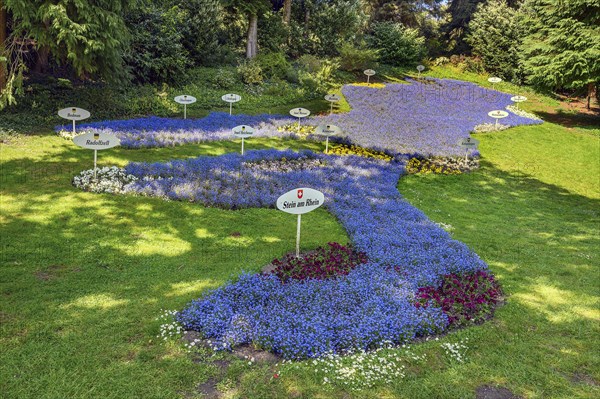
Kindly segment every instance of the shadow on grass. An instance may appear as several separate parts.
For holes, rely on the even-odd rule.
[[[159,322],[152,321],[162,309],[178,309],[207,290],[219,286],[242,270],[258,271],[262,265],[293,248],[295,219],[274,210],[258,209],[227,211],[181,202],[167,202],[154,198],[117,196],[81,192],[70,186],[74,166],[89,162],[89,153],[68,148],[44,162],[28,159],[2,163],[2,276],[0,280],[2,339],[11,343],[1,356],[4,369],[16,370],[0,387],[14,397],[30,397],[38,392],[57,397],[84,397],[91,389],[120,397],[172,397],[182,384],[189,388],[206,370],[187,361],[185,355],[155,342]],[[498,274],[509,296],[509,304],[500,310],[498,318],[478,329],[486,329],[481,341],[512,342],[512,347],[500,346],[473,361],[474,367],[485,374],[472,378],[473,370],[456,375],[454,366],[444,366],[435,372],[449,397],[461,397],[474,391],[474,385],[507,379],[513,392],[541,392],[562,373],[571,373],[576,367],[588,373],[594,364],[585,355],[597,329],[593,298],[599,294],[592,267],[598,259],[598,201],[537,181],[528,170],[507,173],[484,161],[481,171],[463,176],[408,177],[400,181],[400,191],[435,221],[447,223],[452,219],[454,237],[469,244]],[[318,226],[318,234],[306,234],[302,244],[309,249],[330,240],[345,241],[345,234],[332,216],[321,210],[306,215],[305,226]],[[428,372],[389,388],[393,393],[414,392],[413,397],[435,397],[442,387],[428,383]],[[243,392],[250,397],[286,397],[286,387],[243,377]],[[107,158],[125,162],[126,156],[155,157],[140,151],[107,154]],[[306,383],[298,389],[317,395],[322,388]],[[174,149],[172,155],[191,156],[195,148]],[[346,393],[336,389],[329,397],[345,397]],[[375,390],[363,397],[377,397],[381,391]],[[569,393],[568,388],[557,387],[557,392]],[[26,383],[18,375],[32,376]]]

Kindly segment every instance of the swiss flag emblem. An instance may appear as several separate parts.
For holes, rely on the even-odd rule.
[[[303,191],[304,190],[300,189],[298,190],[297,191],[297,196],[300,200],[303,196]]]

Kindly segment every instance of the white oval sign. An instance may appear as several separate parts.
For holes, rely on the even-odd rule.
[[[459,145],[466,149],[476,149],[479,143],[480,142],[476,139],[472,138],[468,137],[470,138],[464,138],[459,141]]]
[[[196,102],[198,100],[194,97],[189,95],[181,95],[174,98],[174,101],[180,104],[191,104]]]
[[[324,204],[324,195],[322,192],[309,188],[298,188],[281,195],[277,200],[277,207],[278,209],[291,214],[303,214],[314,210]]]
[[[238,102],[241,100],[241,96],[236,94],[230,93],[231,94],[226,94],[221,97],[223,101],[230,103],[233,103]]]
[[[310,115],[310,111],[308,109],[302,108],[295,108],[290,110],[290,115],[300,118],[309,116]]]
[[[496,119],[500,119],[509,116],[509,113],[505,111],[500,110],[496,110],[488,113],[489,116]]]
[[[317,127],[314,133],[318,135],[323,135],[327,136],[336,135],[341,133],[341,129],[338,126],[329,124],[323,124],[318,126]]]
[[[90,117],[90,112],[86,110],[76,107],[68,107],[70,108],[65,108],[58,111],[59,116],[65,119],[72,120],[76,121],[86,119]]]
[[[371,69],[368,69],[364,71],[364,74],[368,76],[372,76],[376,74],[376,72],[375,71]]]
[[[324,97],[326,101],[335,102],[340,101],[341,97],[339,95],[333,94],[328,94]]]
[[[523,102],[527,100],[527,97],[521,96],[513,96],[512,98],[511,96],[511,101],[519,103],[519,102]]]
[[[417,68],[418,71],[421,72],[425,69],[425,66],[421,65],[418,65]]]
[[[80,147],[88,149],[101,150],[112,148],[120,145],[120,140],[114,135],[109,133],[101,132],[88,132],[73,138],[73,142]]]
[[[491,83],[499,83],[503,80],[501,78],[495,77],[491,77],[487,80]]]
[[[250,137],[254,134],[254,129],[251,127],[247,125],[241,125],[234,127],[232,130],[235,136],[239,138],[245,138]]]

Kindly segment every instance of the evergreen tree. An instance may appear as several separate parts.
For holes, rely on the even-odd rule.
[[[520,70],[520,46],[524,32],[523,25],[519,22],[518,11],[508,6],[506,0],[490,0],[479,5],[469,24],[469,31],[465,40],[472,48],[473,54],[480,56],[484,67],[487,71],[506,80],[519,81],[522,77]]]
[[[600,82],[600,2],[589,0],[527,0],[523,6],[523,10],[525,15],[523,23],[528,29],[528,33],[523,42],[522,48],[525,71],[528,75],[530,83],[540,88],[551,90],[566,88],[571,89],[577,89],[587,87],[587,105],[589,110],[591,99],[597,86]]]
[[[122,78],[122,51],[127,42],[128,32],[123,19],[124,10],[132,4],[135,0],[80,0],[76,1],[64,0],[5,0],[5,5],[13,20],[13,34],[32,41],[37,57],[34,68],[35,72],[45,72],[51,56],[56,63],[71,65],[79,77],[83,77],[93,74],[109,79]]]
[[[484,2],[486,0],[451,0],[449,3],[448,11],[450,15],[450,20],[443,28],[450,45],[449,46],[451,51],[461,54],[470,54],[470,49],[468,45],[464,40],[466,33],[467,27],[478,5],[479,4]]]

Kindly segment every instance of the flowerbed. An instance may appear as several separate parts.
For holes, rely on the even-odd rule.
[[[250,274],[242,275],[239,280],[219,288],[194,301],[177,315],[177,319],[185,328],[199,331],[212,342],[215,349],[226,349],[239,344],[250,342],[288,358],[317,357],[325,353],[376,348],[388,341],[397,343],[441,331],[448,326],[448,316],[437,306],[415,307],[415,294],[420,286],[437,285],[445,275],[486,270],[487,266],[462,243],[454,240],[442,229],[427,219],[423,213],[406,202],[395,187],[404,170],[403,164],[355,156],[342,157],[303,152],[264,150],[247,152],[245,156],[235,154],[151,164],[130,163],[124,170],[138,179],[124,187],[128,193],[163,197],[174,200],[196,201],[205,205],[233,209],[251,207],[273,207],[279,194],[297,187],[311,187],[324,192],[326,199],[324,206],[338,218],[347,231],[356,250],[366,254],[368,261],[353,268],[345,275],[332,279],[287,279],[284,284],[277,275]],[[317,161],[321,166],[307,169],[282,168],[276,166],[277,160],[287,164],[300,160],[307,162]],[[254,167],[266,162],[270,167]]]
[[[352,142],[363,147],[387,150],[393,153],[431,155],[464,155],[464,150],[457,144],[460,139],[468,136],[477,125],[494,120],[486,114],[492,110],[503,109],[512,104],[511,95],[483,88],[474,84],[455,80],[443,80],[424,79],[407,84],[388,84],[383,88],[373,88],[351,85],[344,86],[342,92],[353,109],[348,113],[313,118],[313,125],[325,121],[339,126]],[[510,126],[541,123],[541,121],[525,118],[511,113],[508,117],[503,119],[503,124]]]
[[[282,259],[275,259],[271,265],[275,268],[269,273],[278,277],[282,282],[286,282],[291,279],[300,280],[306,280],[310,279],[321,280],[347,275],[353,269],[361,264],[367,263],[367,257],[365,253],[354,251],[351,245],[346,246],[332,242],[326,247],[320,247],[311,253],[298,258],[293,254],[288,254]]]
[[[265,115],[230,115],[217,111],[202,119],[175,119],[152,117],[128,120],[95,122],[79,125],[79,129],[111,131],[121,139],[121,145],[127,148],[154,147],[163,147],[214,140],[230,140],[234,138],[231,129],[238,125],[245,124],[255,127],[255,136],[297,137],[310,136],[316,124],[331,123],[338,125],[353,144],[394,154],[412,154],[446,156],[463,155],[463,151],[457,143],[476,128],[494,121],[487,114],[490,110],[503,109],[512,104],[510,95],[483,88],[470,83],[450,80],[432,80],[422,79],[408,84],[389,84],[381,88],[357,85],[345,85],[342,91],[352,108],[348,113],[303,118],[299,133],[297,120],[288,116]],[[530,119],[512,113],[501,122],[507,126],[542,123],[539,119]],[[62,130],[64,126],[58,126],[56,130]]]
[[[432,157],[428,158],[422,157],[413,157],[407,162],[406,169],[409,174],[444,174],[449,175],[466,173],[474,170],[479,167],[479,158],[470,158],[466,161],[464,157]]]

